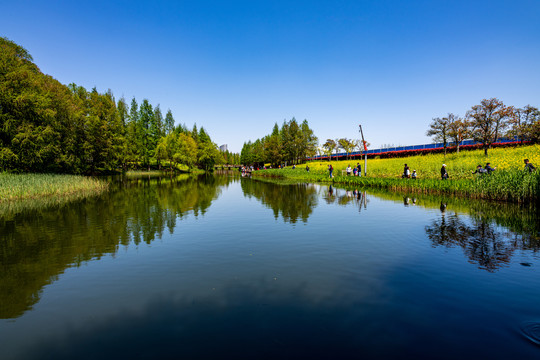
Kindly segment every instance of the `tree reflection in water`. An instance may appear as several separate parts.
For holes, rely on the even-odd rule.
[[[457,212],[447,213],[446,208],[447,204],[442,201],[440,206],[441,217],[425,227],[426,234],[434,246],[443,246],[449,248],[458,246],[462,248],[465,255],[471,263],[478,264],[479,268],[492,272],[510,263],[512,254],[517,250],[530,250],[537,251],[539,247],[538,237],[534,233],[512,233],[498,226],[494,220],[479,212],[470,216],[471,224],[464,220]]]
[[[172,234],[178,220],[192,213],[196,217],[204,213],[221,193],[221,188],[231,181],[231,177],[198,176],[194,177],[184,175],[178,177],[119,179],[111,181],[111,191],[99,197],[51,206],[46,202],[44,206],[34,204],[26,210],[14,205],[18,212],[7,212],[0,214],[0,318],[13,318],[21,315],[39,301],[42,288],[53,281],[69,267],[78,266],[87,261],[116,253],[120,245],[145,243],[149,244],[157,238],[161,238],[166,228]]]
[[[244,195],[249,198],[254,197],[260,201],[269,208],[273,210],[274,216],[277,220],[280,214],[285,222],[295,223],[300,220],[306,224],[309,217],[318,203],[318,197],[316,185],[306,183],[296,184],[280,184],[256,181],[242,181],[241,184]]]
[[[9,206],[0,210],[0,318],[13,318],[21,315],[39,301],[43,287],[57,279],[66,269],[109,254],[115,254],[121,245],[149,243],[162,237],[166,231],[174,233],[178,220],[190,215],[197,217],[204,214],[221,192],[232,181],[240,181],[244,196],[255,198],[273,211],[275,218],[282,217],[286,223],[307,222],[320,198],[329,204],[358,207],[359,211],[366,208],[370,197],[363,191],[306,184],[285,185],[242,179],[238,176],[206,176],[196,177],[117,179],[111,182],[111,191],[99,197],[64,204],[32,202],[31,206]],[[410,198],[394,193],[369,191],[379,198],[402,202],[406,206],[418,204],[425,207],[441,209],[441,216],[424,229],[434,246],[461,247],[470,261],[489,271],[493,271],[509,262],[515,250],[526,249],[536,251],[540,248],[538,212],[517,206],[449,199],[436,203],[429,197]],[[457,213],[470,213],[471,220]],[[449,213],[446,204],[456,212]]]

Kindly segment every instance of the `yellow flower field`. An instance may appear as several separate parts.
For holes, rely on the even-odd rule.
[[[447,166],[447,170],[451,179],[462,179],[473,178],[472,172],[480,165],[484,166],[488,162],[499,170],[524,169],[524,159],[528,158],[535,167],[540,167],[540,144],[519,147],[497,148],[489,150],[487,158],[482,150],[462,151],[458,154],[452,153],[447,155],[439,154],[420,155],[402,158],[378,159],[368,159],[367,164],[368,177],[397,178],[401,177],[405,162],[410,167],[411,171],[416,170],[419,178],[440,178],[440,168],[444,162]],[[341,174],[341,170],[345,170],[348,165],[355,167],[359,162],[364,172],[364,158],[360,159],[337,161],[319,161],[309,162],[310,170],[316,172],[326,172],[329,163],[333,164],[335,176]]]

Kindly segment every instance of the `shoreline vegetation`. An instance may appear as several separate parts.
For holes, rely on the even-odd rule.
[[[239,154],[232,153],[225,149],[221,151],[204,127],[195,125],[190,129],[184,124],[177,124],[170,109],[163,113],[159,104],[154,106],[146,98],[139,102],[133,97],[130,102],[123,97],[117,100],[111,90],[101,93],[95,87],[90,90],[74,83],[64,85],[49,75],[42,73],[27,50],[7,38],[0,36],[0,171],[19,173],[48,173],[86,175],[108,175],[121,171],[158,168],[167,165],[172,170],[181,170],[181,168],[211,170],[215,164],[239,163]]]
[[[334,161],[315,161],[293,168],[258,170],[251,174],[256,177],[271,177],[304,182],[333,183],[346,186],[374,188],[402,192],[424,194],[445,195],[522,203],[533,203],[538,201],[540,193],[540,171],[529,173],[523,170],[523,159],[528,157],[533,164],[538,164],[540,159],[540,144],[509,149],[498,149],[490,151],[490,157],[486,158],[481,150],[466,152],[446,156],[442,154],[424,155],[400,158],[368,160],[368,177],[347,176],[344,172],[348,165],[352,167],[360,163],[363,172],[364,162],[356,160]],[[472,172],[478,164],[484,164],[488,161],[498,169],[489,175],[473,175]],[[405,162],[419,173],[418,179],[401,179]],[[447,164],[447,168],[450,175],[449,180],[441,180],[439,170],[443,163]],[[334,177],[330,178],[327,168],[330,163],[334,168]],[[311,169],[308,173],[305,168],[306,164]]]
[[[42,198],[54,198],[74,200],[100,194],[108,190],[108,182],[94,178],[77,175],[53,174],[22,174],[0,173],[0,203],[22,200],[30,200]]]
[[[185,174],[192,175],[202,174],[206,172],[205,170],[197,169],[184,169],[180,170],[176,169],[172,171],[166,168],[161,169],[163,170],[149,170],[151,171],[143,170],[131,170],[124,173],[123,175],[127,177],[135,177],[148,176],[152,177],[159,176],[176,176],[181,174]],[[117,175],[122,175],[121,173]]]

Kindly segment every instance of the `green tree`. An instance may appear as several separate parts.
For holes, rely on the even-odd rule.
[[[190,136],[184,133],[178,134],[177,142],[176,151],[173,156],[175,162],[186,165],[190,170],[194,167],[197,161],[197,145],[194,139]]]
[[[241,164],[245,165],[249,165],[253,163],[252,146],[252,145],[251,141],[246,142],[248,143],[244,142],[241,152],[240,156],[240,160]]]
[[[140,152],[142,163],[146,167],[150,170],[150,158],[153,152],[153,141],[151,132],[150,128],[153,121],[154,123],[154,116],[153,109],[148,100],[144,99],[141,105],[139,112],[139,117],[138,121],[137,132],[138,146],[140,146]]]
[[[200,168],[206,171],[212,170],[215,164],[222,162],[222,157],[220,152],[216,144],[212,142],[213,141],[202,126],[198,132],[197,146],[198,144],[198,155],[197,162]],[[194,126],[194,133],[196,129]]]
[[[326,155],[329,156],[329,162],[331,159],[332,154],[335,148],[336,150],[338,145],[335,140],[331,139],[327,139],[325,143],[323,145],[324,150]]]
[[[196,124],[195,123],[190,134],[190,135],[198,144],[199,140],[199,133]]]
[[[127,126],[126,133],[126,146],[127,156],[129,161],[135,164],[141,159],[140,156],[141,150],[139,146],[138,147],[139,141],[139,129],[138,131],[139,123],[139,111],[138,104],[134,96],[131,101]]]
[[[301,156],[303,160],[307,157],[311,157],[315,155],[317,151],[318,143],[318,138],[314,134],[313,130],[309,128],[308,122],[305,118],[301,125],[302,139],[302,147]]]
[[[277,124],[276,124],[272,133],[266,140],[264,144],[265,161],[267,161],[273,165],[276,166],[282,162],[283,146],[282,148],[281,139],[279,135],[279,129],[276,134],[275,128],[277,128]]]
[[[161,169],[161,163],[160,159],[156,155],[156,149],[159,139],[164,135],[163,124],[163,119],[159,103],[154,109],[153,113],[153,117],[151,118],[150,129],[150,152],[151,156],[157,160],[157,164],[159,169]]]
[[[175,120],[174,120],[172,112],[170,109],[168,109],[165,118],[165,132],[167,135],[171,133],[174,129]]]
[[[349,153],[353,151],[356,146],[356,144],[353,140],[345,138],[342,138],[338,140],[339,147],[343,149],[347,154],[347,161],[349,158]]]
[[[118,115],[120,119],[122,127],[121,134],[123,138],[123,142],[122,144],[120,157],[121,159],[123,169],[126,170],[127,168],[127,164],[129,160],[128,130],[129,116],[129,107],[126,102],[123,96],[117,103],[117,109]]]

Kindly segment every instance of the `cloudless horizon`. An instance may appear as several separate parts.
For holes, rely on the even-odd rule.
[[[366,139],[374,149],[384,144],[405,145],[432,142],[425,134],[432,118],[445,116],[449,112],[461,115],[485,98],[497,97],[506,104],[521,107],[527,105],[540,106],[540,0],[497,1],[203,1],[133,1],[53,2],[21,1],[4,3],[0,15],[0,35],[26,48],[42,71],[65,84],[74,83],[103,92],[110,88],[118,101],[123,96],[129,104],[133,96],[140,103],[146,97],[154,107],[159,103],[163,113],[171,109],[177,124],[203,126],[218,145],[227,144],[230,151],[240,152],[243,143],[269,134],[274,124],[295,118],[300,121],[307,119],[321,144],[328,138],[359,138],[358,125],[362,124]]]

